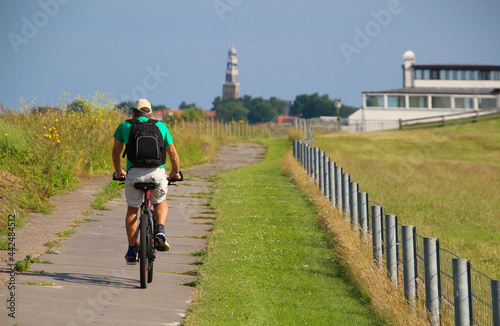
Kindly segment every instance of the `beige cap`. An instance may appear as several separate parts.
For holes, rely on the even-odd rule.
[[[132,109],[136,109],[142,112],[147,114],[151,113],[152,110],[150,102],[146,99],[138,99],[135,103]]]

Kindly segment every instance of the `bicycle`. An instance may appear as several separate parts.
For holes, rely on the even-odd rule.
[[[154,232],[156,229],[156,221],[154,217],[154,207],[150,202],[150,191],[156,188],[157,184],[150,182],[143,182],[139,183],[135,183],[134,188],[144,191],[143,201],[140,208],[140,215],[138,231],[136,237],[135,250],[138,254],[140,275],[140,282],[141,288],[147,288],[147,283],[151,283],[153,280],[153,267],[156,256],[155,236]],[[168,185],[175,185],[175,182],[179,182],[184,180],[182,172],[179,171],[181,178],[168,180]],[[113,173],[113,180],[124,183],[126,178],[116,178],[116,173]]]

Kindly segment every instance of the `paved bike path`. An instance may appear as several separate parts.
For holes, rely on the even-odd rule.
[[[186,181],[177,187],[169,187],[169,214],[166,226],[166,232],[171,248],[170,252],[162,253],[158,252],[154,267],[154,279],[147,289],[140,289],[138,266],[127,266],[123,258],[127,248],[124,224],[125,201],[122,197],[109,203],[107,211],[96,211],[88,217],[89,221],[75,228],[76,233],[66,240],[61,240],[61,246],[52,248],[59,254],[44,254],[39,260],[49,260],[50,264],[38,263],[32,264],[29,272],[15,276],[15,319],[8,316],[11,296],[7,285],[0,290],[0,325],[85,325],[89,324],[108,325],[180,325],[195,289],[182,284],[196,279],[186,273],[196,268],[192,263],[196,260],[190,253],[206,248],[206,241],[203,237],[211,227],[209,218],[213,216],[206,204],[207,200],[203,194],[211,191],[211,183],[207,177],[224,170],[240,167],[256,162],[263,158],[264,149],[258,145],[246,143],[228,144],[220,149],[214,162],[201,165],[184,171]]]

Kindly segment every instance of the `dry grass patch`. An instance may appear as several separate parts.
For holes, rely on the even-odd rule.
[[[374,310],[381,315],[389,319],[392,325],[429,325],[426,320],[422,320],[422,316],[426,315],[425,309],[421,303],[412,309],[405,300],[403,290],[395,287],[388,279],[384,270],[377,267],[373,260],[371,247],[363,241],[357,232],[352,230],[351,226],[342,215],[322,194],[315,183],[289,152],[282,161],[282,167],[285,173],[290,176],[305,194],[312,199],[311,201],[319,214],[321,223],[325,226],[332,241],[335,245],[339,262],[346,270],[350,278],[360,286],[363,292],[370,297]]]

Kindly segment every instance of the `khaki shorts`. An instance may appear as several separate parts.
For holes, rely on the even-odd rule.
[[[150,182],[154,183],[158,186],[150,192],[150,200],[152,204],[157,204],[163,202],[166,198],[168,190],[168,182],[166,172],[164,168],[145,168],[131,167],[127,173],[125,184],[125,193],[127,204],[132,207],[140,207],[145,193],[141,190],[134,188],[134,184],[140,182]]]

